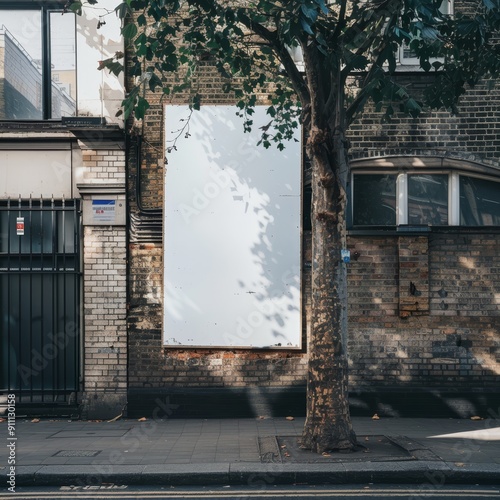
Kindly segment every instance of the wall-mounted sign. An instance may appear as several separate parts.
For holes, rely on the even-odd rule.
[[[267,149],[256,144],[260,138],[259,126],[268,124],[270,119],[264,106],[255,108],[253,133],[244,133],[242,121],[237,117],[233,106],[205,106],[191,115],[188,106],[167,105],[166,110],[166,147],[176,143],[176,148],[168,153],[168,165],[165,188],[164,257],[164,344],[170,346],[297,349],[301,347],[302,334],[300,253],[301,199],[301,154],[300,133],[280,152],[275,146]],[[189,135],[178,132],[189,119]]]
[[[16,221],[16,227],[17,235],[22,236],[20,235],[24,235],[25,225],[24,221],[24,217],[18,217]]]
[[[100,200],[92,200],[92,206],[93,220],[96,222],[107,222],[112,223],[115,221],[116,213],[116,200]]]

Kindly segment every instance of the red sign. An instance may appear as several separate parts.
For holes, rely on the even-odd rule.
[[[24,235],[24,230],[25,226],[24,221],[24,217],[18,217],[16,223],[16,227],[17,235]]]

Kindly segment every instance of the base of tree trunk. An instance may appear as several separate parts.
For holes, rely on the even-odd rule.
[[[336,451],[348,452],[358,450],[359,448],[355,432],[354,432],[350,423],[346,423],[332,421],[328,422],[320,421],[318,422],[306,424],[304,432],[302,436],[301,447],[320,454],[325,452]]]

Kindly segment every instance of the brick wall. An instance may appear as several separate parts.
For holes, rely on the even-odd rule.
[[[83,182],[114,182],[125,183],[125,151],[116,149],[83,149],[82,153],[84,166]]]
[[[349,246],[353,258],[349,268],[349,345],[352,391],[392,389],[402,391],[433,388],[477,390],[486,389],[496,390],[500,381],[499,287],[500,256],[498,252],[500,235],[486,231],[478,233],[446,231],[421,236],[350,235]],[[129,389],[136,395],[186,388],[273,388],[304,387],[307,361],[307,352],[296,352],[199,349],[175,349],[162,347],[162,296],[163,244],[130,244]],[[391,155],[456,157],[498,167],[500,148],[499,132],[500,95],[498,89],[490,91],[481,85],[464,95],[460,116],[454,116],[444,111],[428,113],[417,119],[396,115],[391,122],[381,123],[381,114],[370,109],[350,128],[351,158],[368,158]],[[141,200],[143,208],[161,208],[163,196],[163,109],[158,95],[149,95],[151,106],[139,132],[143,135],[141,162]],[[199,80],[202,104],[227,104],[231,100],[220,91],[220,81],[212,67],[204,65]],[[305,328],[309,314],[310,266],[310,232],[303,231],[303,293]],[[129,165],[130,176],[128,186],[132,213],[139,213],[135,196],[138,171],[135,159]],[[427,75],[413,74],[400,77],[415,88]],[[181,96],[173,103],[184,103],[186,96]]]
[[[112,393],[124,393],[126,389],[126,372],[127,368],[126,353],[127,348],[125,315],[126,309],[126,238],[125,227],[114,228],[97,226],[86,226],[84,233],[84,294],[85,298],[84,309],[84,390],[87,394]]]
[[[360,253],[359,259],[349,265],[349,317],[350,321],[349,342],[352,388],[357,389],[372,384],[396,387],[447,387],[455,389],[496,388],[500,381],[500,338],[498,325],[500,316],[499,303],[500,291],[498,250],[500,243],[500,234],[493,235],[486,233],[432,234],[428,236],[428,272],[423,280],[429,283],[429,310],[401,314],[401,303],[398,309],[398,298],[402,272],[406,272],[407,247],[402,255],[400,237],[350,237],[351,250]],[[417,237],[410,246],[419,257],[426,246],[423,237]],[[402,305],[406,312],[406,301]]]
[[[214,387],[291,386],[305,384],[306,359],[302,353],[278,352],[262,352],[243,350],[181,350],[162,347],[163,246],[159,244],[130,244],[130,272],[131,276],[129,322],[129,386],[133,388],[192,387],[209,386]],[[142,205],[145,209],[162,206],[164,170],[163,140],[164,102],[160,102],[158,94],[151,97],[151,107],[141,127],[142,139],[141,164]],[[208,64],[201,64],[200,84],[207,90],[203,94],[203,104],[227,104],[232,101],[220,90],[220,80],[215,69]],[[132,211],[139,212],[135,195],[137,175],[137,164],[135,156],[129,166],[131,174],[129,189]],[[173,104],[184,103],[187,96],[180,96]]]
[[[126,404],[127,376],[127,243],[126,225],[98,225],[84,219],[83,252],[84,271],[83,276],[84,301],[83,328],[83,390],[82,399],[84,416],[91,418],[111,418],[121,413]],[[83,173],[80,188],[84,203],[91,203],[94,195],[98,193],[100,197],[112,196],[117,191],[125,192],[125,152],[114,144],[103,140],[92,142],[81,141]]]
[[[423,114],[417,118],[409,118],[400,113],[396,113],[390,122],[383,122],[381,113],[376,113],[369,105],[362,117],[351,126],[348,134],[351,141],[350,154],[352,158],[363,158],[388,155],[404,155],[427,156],[432,155],[454,157],[498,166],[498,159],[500,155],[500,140],[497,126],[500,116],[500,87],[488,89],[488,84],[480,84],[473,89],[469,89],[461,100],[458,116],[445,111],[440,111]],[[414,73],[400,76],[402,83],[411,90],[418,90],[420,79],[429,79],[428,75],[420,77]]]

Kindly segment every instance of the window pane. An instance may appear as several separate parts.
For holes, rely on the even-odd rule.
[[[363,175],[359,174],[354,176],[353,195],[353,225],[396,225],[396,175],[383,175],[377,174]]]
[[[76,75],[75,52],[75,20],[74,15],[70,14],[61,15],[59,11],[50,14],[50,23],[51,65],[52,95],[52,118],[60,118],[63,116],[74,116],[76,108]]]
[[[41,16],[39,10],[2,10],[0,25],[0,91],[3,86],[3,99],[0,99],[0,119],[8,120],[19,119],[42,119],[42,65]]]
[[[448,225],[448,174],[432,175],[424,175],[408,175],[408,223],[415,225],[427,224],[430,225]]]
[[[461,225],[478,226],[500,225],[500,182],[493,182],[489,180],[478,179],[473,177],[464,176],[460,176],[460,203]]]

